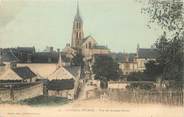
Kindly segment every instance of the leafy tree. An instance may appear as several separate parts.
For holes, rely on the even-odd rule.
[[[148,15],[150,19],[149,23],[156,23],[164,30],[174,31],[178,31],[183,30],[184,25],[183,24],[183,0],[140,0],[146,5],[142,8],[142,12]]]
[[[162,80],[175,80],[174,87],[181,87],[182,81],[183,81],[184,61],[184,22],[183,18],[184,14],[183,10],[184,10],[183,4],[184,4],[183,0],[148,0],[146,3],[146,7],[142,8],[142,12],[148,14],[148,15],[150,19],[150,24],[158,24],[162,29],[164,33],[156,42],[155,44],[158,51],[159,55],[156,61],[158,64],[158,66],[153,63],[151,63],[147,64],[147,72],[152,74],[155,73],[159,74],[159,72],[154,68],[159,66],[159,68],[161,72]],[[145,1],[143,0],[141,1],[145,3]]]
[[[115,62],[112,58],[113,57],[107,56],[103,55],[105,56],[96,56],[95,59],[94,65],[92,66],[93,72],[95,75],[95,79],[97,79],[101,81],[101,83],[104,82],[106,82],[110,80],[118,80],[120,76],[119,73],[120,69],[119,71],[119,67],[118,63]],[[106,89],[107,84],[105,87]]]
[[[72,60],[71,64],[75,66],[84,66],[84,62],[83,59],[84,57],[81,52],[78,52],[72,59]]]
[[[153,61],[149,61],[149,62],[145,64],[145,68],[146,68],[144,72],[145,74],[153,80],[156,81],[156,77],[162,74],[163,69],[161,65],[157,62],[152,60]]]

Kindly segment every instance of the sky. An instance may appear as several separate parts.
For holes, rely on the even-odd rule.
[[[30,46],[35,46],[38,51],[42,50],[47,46],[52,46],[56,49],[58,48],[63,49],[67,43],[71,42],[72,27],[75,14],[76,14],[77,0],[0,0],[0,47],[5,48],[5,47]],[[84,32],[85,36],[91,35],[95,38],[99,45],[104,45],[109,47],[112,51],[119,52],[135,52],[138,42],[140,45],[140,47],[148,48],[154,43],[160,34],[160,31],[156,28],[149,29],[147,26],[148,22],[148,17],[142,14],[141,13],[142,4],[135,2],[135,0],[79,0],[80,11],[84,24]]]

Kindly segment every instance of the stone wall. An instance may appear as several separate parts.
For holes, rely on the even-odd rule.
[[[39,84],[32,86],[28,88],[17,89],[13,91],[14,93],[14,100],[17,101],[31,98],[36,97],[42,95],[43,95],[43,85],[44,84],[40,83]]]
[[[10,91],[9,89],[0,89],[0,102],[3,101],[10,101],[11,100]]]
[[[5,66],[1,66],[0,64],[0,74],[1,76],[4,72],[6,67]]]
[[[0,101],[18,101],[26,99],[31,98],[38,96],[43,95],[43,83],[39,83],[32,85],[33,86],[18,88],[20,89],[11,89],[9,88],[5,89],[0,89]]]
[[[63,90],[59,91],[53,90],[48,90],[48,96],[50,96],[63,97],[69,99],[74,99],[74,89],[70,90]]]

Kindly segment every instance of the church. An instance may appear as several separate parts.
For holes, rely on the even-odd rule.
[[[110,49],[108,49],[108,47],[102,45],[98,45],[98,44],[95,38],[90,35],[85,37],[84,35],[83,28],[83,21],[81,17],[79,8],[79,4],[77,4],[77,12],[74,19],[73,24],[72,36],[71,40],[71,44],[67,44],[65,48],[64,47],[63,52],[67,54],[67,55],[71,55],[79,51],[80,50],[82,54],[85,58],[86,59],[90,59],[95,55],[105,55],[110,54]]]

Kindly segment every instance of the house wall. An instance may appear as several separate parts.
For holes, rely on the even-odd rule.
[[[135,62],[128,62],[126,63],[120,63],[119,67],[122,71],[124,76],[125,75],[128,75],[133,72],[138,72],[139,71],[138,66],[139,65]]]
[[[74,99],[74,89],[70,90],[62,90],[58,91],[54,90],[48,90],[48,96],[50,96],[63,97],[69,99]]]
[[[24,81],[28,82],[26,83],[31,83],[36,82],[36,81],[38,78],[39,77],[35,77],[33,78],[25,79]]]
[[[91,57],[93,55],[98,54],[99,55],[110,54],[110,51],[107,49],[96,49],[92,48],[94,49],[84,48],[82,50],[82,54],[86,57]]]
[[[6,68],[6,66],[0,66],[0,74],[1,76],[4,72]]]
[[[0,89],[0,102],[3,101],[10,101],[11,100],[10,91],[9,89]]]
[[[43,83],[38,83],[40,84],[35,84],[35,85],[30,87],[17,89],[11,89],[13,90],[9,89],[0,89],[0,101],[17,101],[26,99],[31,98],[38,96],[43,95]]]
[[[134,60],[136,61],[130,62],[121,63],[120,62],[119,67],[122,71],[124,76],[125,75],[128,75],[133,72],[144,72],[145,68],[145,63],[146,63],[151,60],[156,60],[154,59],[148,59],[142,58],[138,58],[136,59]]]
[[[108,85],[108,89],[111,89],[109,90],[114,89],[126,89],[126,87],[128,84],[127,83],[119,82],[110,82],[109,80]]]
[[[41,83],[39,84],[38,84],[34,86],[27,88],[20,89],[16,90],[14,90],[14,100],[17,101],[25,99],[27,99],[35,97],[42,95],[43,95],[43,84]]]
[[[106,49],[93,49],[93,54],[109,54],[110,52],[110,50]]]
[[[93,55],[92,50],[93,49],[83,48],[82,49],[82,54],[86,57],[91,57]]]

